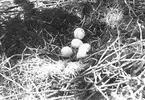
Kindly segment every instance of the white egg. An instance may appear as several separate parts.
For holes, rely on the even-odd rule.
[[[71,46],[75,48],[79,48],[83,43],[80,39],[73,39],[71,42]]]
[[[83,39],[85,37],[85,33],[84,29],[80,28],[76,28],[74,31],[74,37],[79,39]]]
[[[87,52],[91,50],[91,45],[89,43],[85,43],[83,44],[79,47],[79,51],[86,51]]]
[[[86,58],[84,57],[88,56],[86,51],[80,51],[80,49],[77,53],[76,57],[77,59],[82,58]]]
[[[73,53],[72,48],[68,47],[70,46],[66,46],[62,48],[61,51],[61,55],[64,57],[70,57]]]

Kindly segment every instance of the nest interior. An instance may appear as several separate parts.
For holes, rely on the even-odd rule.
[[[93,40],[95,37],[95,39],[102,36],[103,37],[106,30],[106,25],[98,20],[99,18],[99,14],[98,12],[94,12],[93,9],[97,7],[98,4],[99,6],[99,2],[92,3],[88,2],[70,3],[64,6],[57,7],[51,8],[35,8],[33,3],[27,0],[24,1],[14,0],[14,3],[18,5],[17,6],[8,10],[7,12],[2,12],[2,14],[7,13],[15,8],[20,7],[22,8],[22,11],[19,11],[13,18],[9,16],[8,18],[7,16],[7,20],[3,21],[0,28],[1,28],[0,33],[1,36],[5,36],[1,39],[2,43],[1,52],[5,53],[7,57],[9,57],[15,54],[21,54],[25,47],[27,46],[33,48],[37,48],[39,47],[44,48],[44,46],[46,46],[45,42],[50,43],[50,41],[52,45],[55,45],[61,47],[65,45],[69,45],[70,41],[73,37],[73,32],[76,27],[81,27],[85,29],[87,35],[86,36],[83,40],[85,42],[89,42]],[[81,17],[77,15],[80,13]],[[103,40],[102,41],[106,40],[106,38]],[[107,36],[108,38],[109,40],[109,36]],[[97,44],[96,47],[98,47]]]

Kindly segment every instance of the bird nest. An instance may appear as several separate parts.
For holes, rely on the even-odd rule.
[[[144,36],[145,29],[144,8],[141,3],[141,0],[137,4],[132,1],[125,0],[121,1],[117,0],[84,0],[86,1],[78,0],[31,0],[33,1],[25,0],[14,0],[13,2],[8,3],[7,6],[1,5],[0,28],[0,80],[0,99],[3,100],[49,100],[96,100],[96,98],[99,100],[125,100],[130,99],[137,100],[145,98],[144,87],[145,82],[144,79],[144,56],[145,52],[144,48],[145,44]],[[71,41],[74,37],[73,31],[79,27],[84,29],[86,36],[81,40],[85,43],[89,43],[92,49],[88,52],[86,57],[77,59],[75,54],[68,58],[62,57],[60,51],[62,47],[71,45]],[[75,48],[74,52],[78,51]]]

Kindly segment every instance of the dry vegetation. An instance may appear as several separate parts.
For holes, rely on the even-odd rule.
[[[145,27],[145,2],[142,0],[29,0],[13,0],[16,2],[6,1],[1,1],[0,10],[1,15],[0,16],[0,100],[145,100]],[[60,54],[60,50],[63,46],[70,45],[70,41],[73,37],[73,32],[76,27],[81,27],[86,31],[86,35],[82,42],[89,42],[92,47],[87,57],[80,59],[76,59],[75,49],[74,54],[71,58],[63,58]]]

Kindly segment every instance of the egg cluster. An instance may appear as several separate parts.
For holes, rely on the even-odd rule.
[[[91,45],[88,43],[83,43],[82,39],[85,37],[85,33],[84,29],[80,28],[76,28],[74,31],[74,39],[72,39],[71,44],[71,46],[64,46],[61,50],[61,55],[64,57],[71,57],[73,54],[73,48],[77,49],[76,59],[77,57],[77,59],[86,57],[87,56],[87,52],[89,52],[91,48]]]

